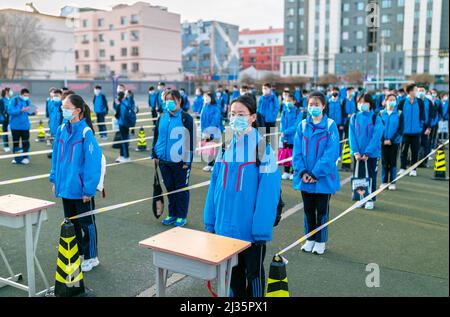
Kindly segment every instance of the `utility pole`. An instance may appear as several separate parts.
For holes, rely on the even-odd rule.
[[[380,75],[381,79],[380,77],[381,82],[383,82],[383,88],[384,86],[384,53],[384,49],[385,39],[383,35],[381,33],[381,41],[380,58],[380,65],[381,63]]]

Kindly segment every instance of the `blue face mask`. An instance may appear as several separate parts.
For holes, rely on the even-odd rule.
[[[64,119],[69,121],[73,119],[74,117],[72,110],[66,109],[67,108],[62,108],[62,114]]]
[[[390,101],[389,100],[388,105],[391,109],[395,108],[396,104],[396,102],[394,101]]]
[[[176,105],[175,101],[171,100],[169,100],[165,103],[166,105],[167,110],[172,112],[176,110],[177,105]]]
[[[425,93],[423,92],[418,92],[417,96],[419,96],[417,97],[422,99],[425,98]]]
[[[365,112],[369,111],[370,107],[369,108],[369,104],[361,104],[363,105],[359,105],[358,107],[361,112]]]
[[[234,132],[238,133],[239,134],[244,132],[249,128],[248,117],[238,117],[240,116],[231,118],[230,122],[230,126]]]
[[[295,105],[291,102],[288,102],[284,104],[286,105],[286,106],[290,111],[294,106]]]
[[[61,98],[59,97],[55,97],[54,96],[53,101],[58,102],[62,101],[61,100]]]
[[[28,101],[29,99],[29,97],[21,96],[21,99],[24,101]]]
[[[314,106],[312,107],[308,107],[308,113],[313,117],[318,117],[322,114],[322,110],[321,107]]]

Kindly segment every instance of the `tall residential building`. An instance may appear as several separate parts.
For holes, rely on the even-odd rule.
[[[183,70],[185,77],[192,78],[200,77],[204,79],[221,80],[235,80],[239,73],[239,51],[238,46],[239,30],[238,26],[215,21],[199,21],[191,23],[185,22],[182,28],[182,49]]]
[[[239,34],[239,40],[240,62],[241,70],[244,70],[250,67],[254,67],[256,70],[269,71],[274,71],[278,73],[280,69],[281,58],[283,55],[283,38],[284,30],[281,28],[271,28],[267,29],[256,30],[244,29]]]
[[[282,60],[281,76],[306,76],[316,78],[328,73],[343,76],[352,71],[358,71],[368,78],[381,78],[403,79],[410,74],[429,73],[437,76],[448,74],[448,0],[285,0],[285,55]]]
[[[144,2],[138,2],[132,5],[119,4],[113,7],[111,11],[107,11],[84,8],[80,10],[77,15],[75,54],[77,78],[89,79],[100,78],[108,78],[113,73],[132,80],[181,80],[181,32],[180,15],[169,12],[166,7],[154,6]]]
[[[74,36],[73,30],[67,23],[66,18],[42,13],[37,11],[33,6],[33,12],[13,9],[0,9],[0,15],[7,15],[10,17],[17,15],[28,17],[33,17],[39,19],[39,27],[36,31],[47,38],[51,40],[52,46],[47,49],[51,50],[51,54],[47,58],[36,61],[31,65],[23,65],[20,61],[16,70],[15,78],[36,79],[75,79]],[[11,62],[8,68],[12,69]]]

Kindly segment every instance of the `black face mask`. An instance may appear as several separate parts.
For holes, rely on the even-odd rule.
[[[332,96],[334,97],[338,97],[338,93],[333,93]]]

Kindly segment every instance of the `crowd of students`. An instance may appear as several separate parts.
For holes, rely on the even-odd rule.
[[[324,92],[285,89],[280,97],[269,83],[262,86],[262,95],[258,98],[254,90],[245,85],[228,90],[221,86],[215,91],[205,91],[197,87],[192,104],[184,90],[168,89],[161,81],[157,87],[149,87],[148,103],[152,117],[156,119],[151,157],[155,166],[161,173],[168,192],[176,192],[169,196],[168,214],[162,224],[180,227],[187,225],[190,195],[188,190],[180,190],[188,187],[196,144],[196,126],[194,118],[200,120],[201,146],[224,143],[214,153],[208,152],[204,172],[211,172],[211,180],[204,208],[204,225],[208,232],[252,242],[252,247],[239,255],[239,263],[232,271],[231,287],[233,296],[263,296],[265,282],[264,261],[267,242],[271,241],[281,200],[281,181],[291,179],[293,188],[301,192],[305,216],[304,228],[307,233],[328,222],[331,198],[341,187],[337,164],[341,156],[343,143],[348,142],[357,174],[367,173],[372,182],[372,191],[376,191],[378,171],[381,159],[383,185],[391,182],[408,167],[427,155],[445,135],[438,136],[438,128],[441,123],[448,123],[448,92],[439,96],[436,90],[428,91],[423,87],[412,84],[399,91],[384,89],[378,94],[369,94],[362,89],[334,87]],[[81,97],[72,91],[51,88],[46,107],[53,147],[53,152],[50,178],[55,196],[62,199],[66,218],[95,208],[94,197],[102,182],[102,152],[96,140],[89,107]],[[16,97],[9,88],[4,88],[0,102],[0,121],[4,132],[11,130],[14,153],[23,152],[25,156],[14,159],[13,163],[28,164],[29,160],[25,153],[29,151],[29,90],[23,89]],[[74,221],[80,253],[83,257],[82,269],[87,272],[99,264],[97,253],[97,235],[94,215]],[[126,141],[136,123],[136,106],[133,93],[119,84],[113,106],[122,141]],[[107,99],[100,86],[95,86],[92,105],[98,121],[101,138],[106,138],[104,122],[109,110]],[[307,240],[301,250],[321,255],[325,252],[329,233],[325,228]],[[129,162],[129,142],[122,142],[118,162]],[[267,134],[278,134],[280,142],[278,158],[275,153],[275,144],[268,143]],[[222,141],[226,126],[232,131],[232,139]],[[369,210],[374,209],[376,197],[363,206]],[[8,151],[8,134],[3,134],[4,150]],[[397,173],[398,152],[401,152],[401,170]],[[277,160],[283,160],[283,174],[279,169]],[[412,170],[409,176],[417,176],[417,170]],[[277,121],[280,121],[280,130],[276,132]],[[397,190],[393,182],[388,189]]]

